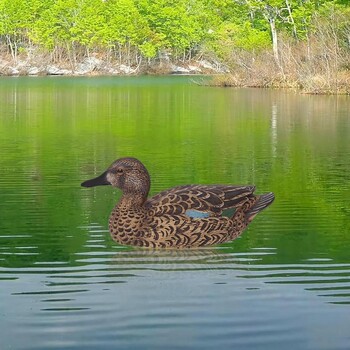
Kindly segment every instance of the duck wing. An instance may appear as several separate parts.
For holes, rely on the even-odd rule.
[[[236,208],[243,204],[247,198],[252,198],[255,186],[210,185],[186,185],[172,188],[162,192],[147,200],[146,205],[154,216],[169,215],[175,215],[186,214],[191,217],[197,217],[220,216],[225,209]]]

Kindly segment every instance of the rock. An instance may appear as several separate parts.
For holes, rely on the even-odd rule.
[[[129,66],[124,65],[120,65],[119,68],[119,70],[123,73],[127,74],[131,74],[136,72],[137,71],[133,69]]]
[[[15,67],[8,67],[9,73],[11,75],[18,75],[20,74],[20,70]]]
[[[198,64],[202,67],[206,69],[215,70],[217,69],[209,62],[205,60],[201,60],[203,61],[198,61]]]
[[[219,63],[209,63],[211,62],[204,60],[202,60],[197,62],[199,66],[200,66],[205,69],[209,70],[214,71],[217,73],[227,73],[230,71],[224,66],[223,66]]]
[[[120,71],[118,69],[111,67],[106,70],[108,74],[115,75],[121,74],[120,73]]]
[[[173,74],[186,74],[190,73],[190,70],[183,67],[177,66],[172,65],[171,68],[172,75]]]
[[[39,68],[34,66],[35,67],[30,67],[28,70],[28,75],[37,75],[41,72]]]
[[[189,65],[188,67],[191,73],[200,73],[202,72],[201,68],[197,66]]]
[[[76,74],[82,75],[90,73],[97,69],[98,69],[101,67],[102,61],[94,57],[87,57],[83,62],[78,65],[76,70],[75,71]]]
[[[68,75],[72,74],[72,71],[66,69],[62,69],[55,66],[48,66],[46,69],[47,74],[50,75]]]

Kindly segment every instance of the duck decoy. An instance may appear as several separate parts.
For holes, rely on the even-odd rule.
[[[150,176],[145,166],[135,158],[121,158],[112,163],[106,171],[97,177],[82,183],[82,187],[91,187],[101,185],[111,185],[122,190],[122,197],[113,209],[109,219],[109,230],[112,237],[118,243],[128,245],[155,248],[186,248],[207,246],[231,241],[239,236],[258,213],[270,205],[275,200],[272,192],[260,195],[254,195],[255,186],[211,185],[189,185],[179,186],[163,191],[148,199],[147,198],[150,188]],[[229,218],[223,215],[228,209],[232,212]]]

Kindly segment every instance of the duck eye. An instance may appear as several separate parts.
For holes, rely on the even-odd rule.
[[[116,169],[116,173],[119,174],[121,174],[125,171],[121,168],[117,168],[119,169]]]

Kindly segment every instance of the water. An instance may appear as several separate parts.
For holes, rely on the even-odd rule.
[[[245,349],[350,349],[350,299],[350,101],[348,97],[307,96],[284,91],[253,89],[222,89],[197,86],[189,77],[93,78],[21,78],[0,80],[0,334],[1,349]],[[257,217],[240,239],[221,246],[189,251],[149,251],[120,246],[111,241],[107,229],[108,214],[120,194],[107,186],[91,189],[80,188],[80,182],[100,173],[115,159],[123,156],[135,156],[146,164],[152,176],[152,194],[172,186],[190,183],[256,184],[258,193],[274,191],[277,199],[272,206]]]

